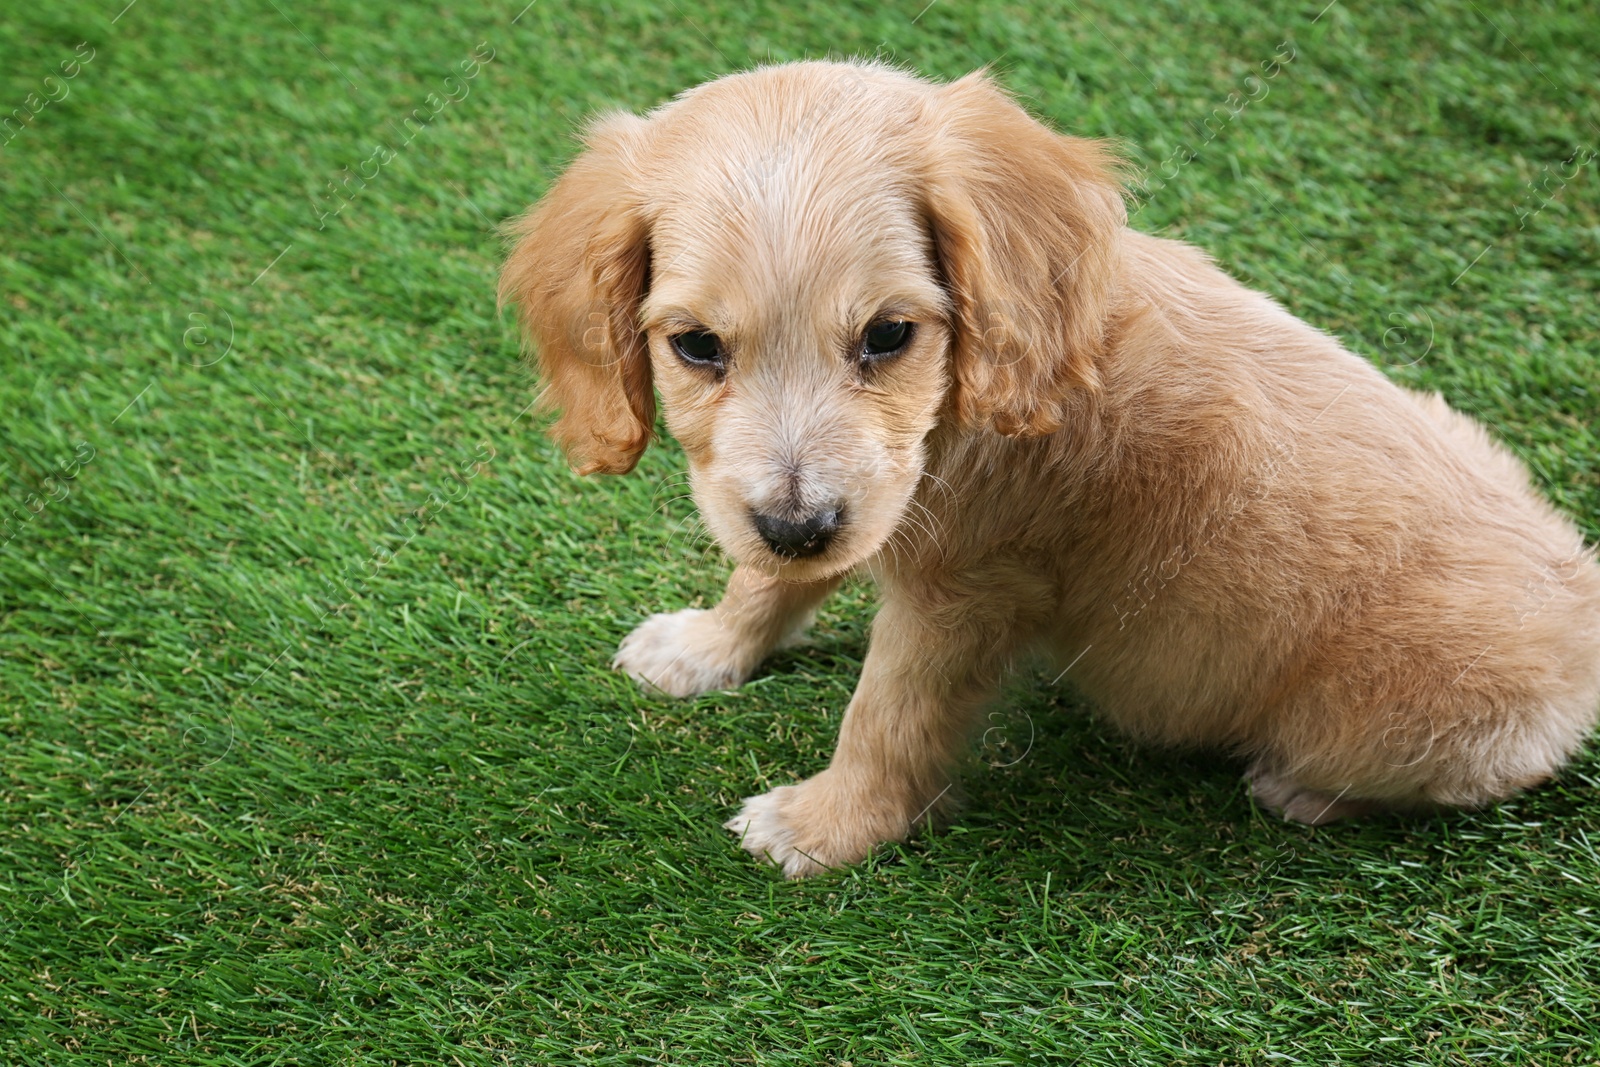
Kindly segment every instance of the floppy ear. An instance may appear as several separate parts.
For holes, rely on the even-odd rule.
[[[1074,390],[1098,390],[1097,364],[1116,281],[1119,235],[1127,220],[1112,153],[1099,142],[1060,135],[1041,125],[979,72],[939,89],[933,107],[925,207],[941,270],[955,306],[952,403],[956,417],[971,427],[989,426],[1007,435],[1030,436],[1052,433],[1065,423]]]
[[[586,148],[542,200],[507,229],[516,242],[503,267],[498,289],[500,304],[516,303],[524,336],[534,343],[544,388],[541,406],[559,413],[550,430],[578,473],[625,473],[633,468],[652,434],[655,408],[648,354],[637,322],[649,275],[648,227],[630,191],[645,120],[617,113],[594,122],[585,136]]]

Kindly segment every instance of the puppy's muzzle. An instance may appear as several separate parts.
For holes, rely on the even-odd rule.
[[[840,508],[829,508],[798,521],[794,521],[773,515],[753,513],[753,522],[761,538],[775,554],[790,558],[803,558],[818,555],[826,549],[842,525]]]

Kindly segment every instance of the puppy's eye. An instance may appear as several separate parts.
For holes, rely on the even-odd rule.
[[[715,334],[705,331],[689,331],[675,336],[671,339],[672,345],[683,360],[693,365],[699,366],[722,367],[725,360],[722,343]]]
[[[863,339],[861,357],[864,362],[873,362],[898,353],[908,341],[912,332],[912,323],[902,320],[890,320],[875,323],[868,328]]]

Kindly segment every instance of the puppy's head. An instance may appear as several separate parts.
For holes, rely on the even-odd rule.
[[[1098,388],[1096,364],[1114,284],[1117,236],[1126,218],[1108,157],[1096,143],[1056,135],[1031,118],[980,74],[938,86],[876,64],[800,63],[729,76],[691,91],[647,116],[613,115],[590,127],[585,150],[538,205],[515,226],[516,243],[501,275],[500,299],[517,303],[546,383],[546,404],[560,413],[551,430],[581,473],[629,471],[650,439],[659,389],[669,428],[688,454],[694,495],[710,530],[733,557],[800,581],[848,569],[877,551],[896,529],[919,482],[935,428],[1034,436],[1060,430],[1081,393]]]

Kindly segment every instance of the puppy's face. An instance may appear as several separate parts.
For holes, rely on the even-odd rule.
[[[815,120],[825,136],[812,144],[777,123],[752,131],[708,124],[694,130],[692,154],[669,153],[659,163],[671,176],[657,190],[650,242],[650,285],[640,320],[668,426],[688,454],[694,495],[710,531],[734,558],[787,577],[807,580],[848,568],[872,554],[894,532],[922,474],[923,441],[938,421],[948,385],[949,301],[940,282],[925,218],[883,157],[886,132],[851,124],[848,139],[823,116]]]
[[[874,554],[898,528],[922,476],[928,435],[943,421],[1019,434],[1059,429],[1071,405],[1067,394],[1095,386],[1092,351],[1101,330],[1114,234],[1123,220],[1119,194],[1095,146],[1050,133],[979,76],[941,87],[877,65],[805,63],[735,75],[696,89],[647,117],[613,116],[590,131],[589,148],[520,227],[520,238],[501,279],[501,297],[519,302],[559,418],[552,429],[583,470],[627,471],[648,440],[658,389],[669,428],[688,454],[694,496],[712,533],[734,558],[792,580],[813,580],[849,568]]]

